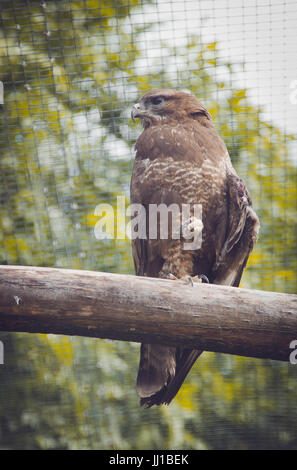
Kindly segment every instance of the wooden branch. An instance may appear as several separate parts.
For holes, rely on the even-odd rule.
[[[297,296],[278,293],[203,284],[186,285],[181,281],[175,281],[89,271],[17,266],[0,266],[0,330],[4,331],[65,334],[181,346],[231,354],[288,361],[291,351],[290,342],[297,339]]]

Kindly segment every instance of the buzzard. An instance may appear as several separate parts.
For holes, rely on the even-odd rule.
[[[145,94],[132,108],[131,117],[140,119],[143,129],[135,145],[135,158],[131,181],[131,204],[141,204],[148,211],[150,205],[175,204],[182,208],[183,204],[200,204],[202,208],[202,222],[199,226],[192,213],[188,221],[188,227],[194,238],[194,230],[202,230],[200,246],[196,249],[185,249],[183,237],[175,238],[170,231],[167,239],[160,238],[160,230],[154,239],[149,237],[150,219],[147,215],[142,220],[146,236],[132,238],[132,250],[136,275],[176,279],[205,280],[210,283],[232,286],[238,286],[250,252],[256,242],[260,224],[257,216],[252,207],[252,202],[245,184],[237,175],[232,165],[226,146],[215,130],[209,112],[192,94],[171,89],[156,89]],[[178,392],[187,374],[202,351],[178,347],[170,347],[153,344],[141,344],[140,361],[137,379],[137,389],[140,396],[140,404],[149,407],[154,405],[169,404]]]

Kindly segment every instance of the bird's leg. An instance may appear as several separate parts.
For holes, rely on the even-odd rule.
[[[208,278],[204,274],[194,275],[195,271],[197,271],[194,265],[194,259],[192,251],[183,249],[179,241],[174,241],[171,247],[166,253],[166,258],[163,265],[162,269],[159,274],[159,278],[160,277],[171,280],[179,280],[188,285],[194,286],[194,283],[209,282]],[[193,217],[188,220],[188,225],[195,224],[195,217]]]

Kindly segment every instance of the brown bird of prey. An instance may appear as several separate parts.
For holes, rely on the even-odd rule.
[[[246,187],[233,168],[226,146],[215,130],[210,114],[202,104],[191,94],[171,89],[156,89],[145,94],[132,108],[132,119],[139,118],[144,129],[135,145],[135,159],[131,182],[131,204],[142,204],[146,211],[146,216],[141,219],[145,236],[132,238],[132,248],[136,275],[143,276],[178,279],[204,280],[210,283],[231,286],[238,286],[249,255],[257,239],[260,221],[252,208],[252,202]],[[178,347],[170,347],[154,344],[141,344],[137,389],[140,396],[140,404],[149,407],[153,405],[169,404],[179,390],[187,374],[202,351]],[[195,236],[195,231],[201,231],[201,244],[195,249],[185,249],[185,239],[173,237],[173,231],[169,232],[167,239],[161,237],[159,227],[156,237],[149,237],[150,219],[148,215],[150,205],[175,204],[182,210],[183,205],[202,205],[202,220],[198,221],[191,211],[187,229]]]

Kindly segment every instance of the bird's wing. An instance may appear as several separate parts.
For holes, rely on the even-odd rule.
[[[250,253],[257,239],[260,225],[258,217],[252,207],[252,202],[247,189],[244,183],[237,175],[233,169],[227,171],[227,193],[228,215],[228,227],[225,240],[222,248],[217,258],[213,271],[213,283],[238,287],[239,284]]]

